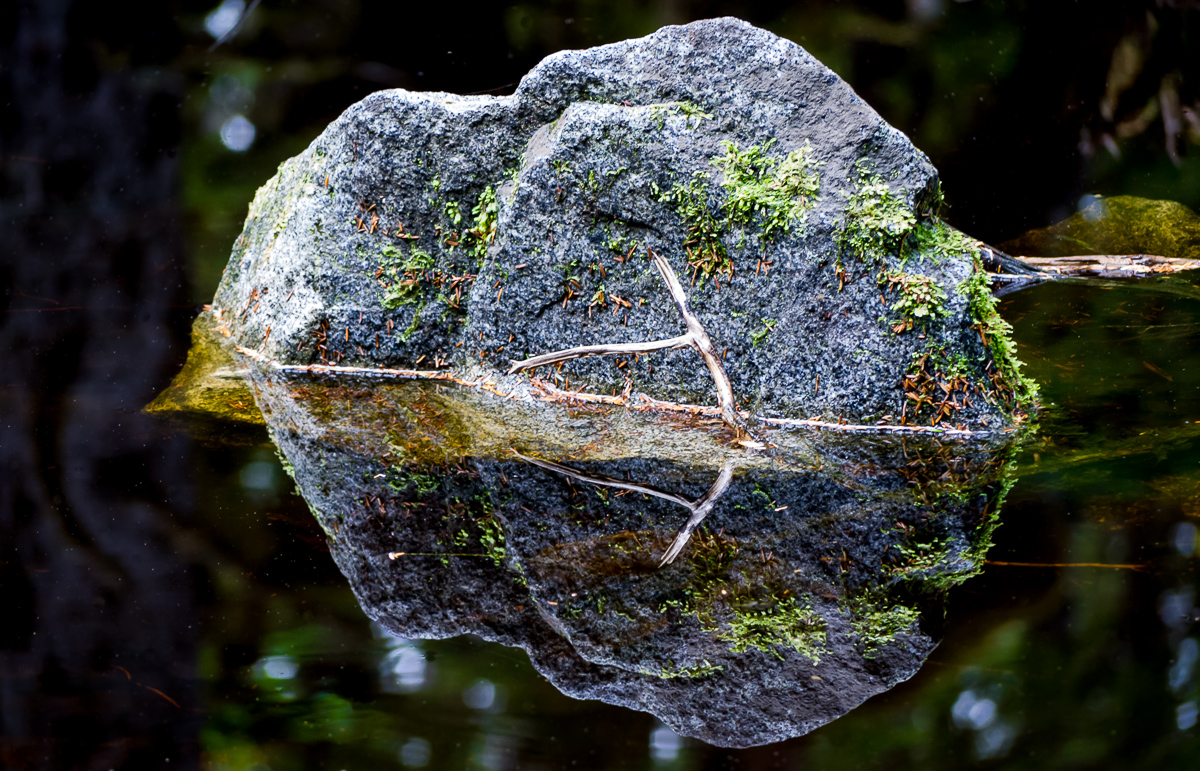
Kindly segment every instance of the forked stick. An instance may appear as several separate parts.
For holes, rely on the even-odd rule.
[[[718,500],[726,491],[731,483],[734,463],[727,460],[721,468],[717,479],[705,494],[694,502],[680,496],[649,487],[601,475],[587,474],[558,463],[522,455],[513,448],[512,453],[522,460],[582,482],[636,492],[661,498],[685,507],[690,511],[690,515],[659,563],[660,568],[672,562],[686,545],[694,531],[713,508]]]
[[[642,354],[660,350],[693,347],[704,361],[714,382],[722,418],[740,433],[748,433],[745,424],[736,410],[732,386],[712,343],[699,320],[689,309],[686,295],[669,263],[660,255],[648,249],[647,253],[656,266],[687,326],[687,334],[665,340],[640,343],[610,344],[583,346],[540,355],[512,363],[509,374],[537,367],[588,356],[618,354]]]

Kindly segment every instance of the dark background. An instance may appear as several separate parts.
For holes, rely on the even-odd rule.
[[[18,768],[195,767],[214,718],[201,683],[213,672],[253,664],[275,592],[313,600],[340,579],[319,548],[302,501],[256,495],[237,479],[248,463],[263,462],[261,448],[209,448],[151,420],[139,411],[170,380],[186,356],[188,326],[215,287],[254,190],[347,106],[373,90],[390,87],[504,95],[545,54],[647,34],[661,25],[720,15],[739,16],[807,46],[925,151],[943,174],[950,222],[993,244],[1071,214],[1083,193],[1144,195],[1200,206],[1198,8],[1191,2],[950,2],[528,2],[521,5],[267,0],[254,8],[240,31],[216,47],[204,24],[216,2],[123,3],[88,0],[0,1],[0,543],[0,766]],[[311,617],[336,630],[363,623],[343,595]],[[256,127],[250,148],[236,153],[221,142],[221,127],[240,114]],[[221,628],[222,643],[210,651],[200,629]],[[836,751],[820,736],[807,746],[816,758]],[[1140,618],[1154,622],[1154,590],[1148,588]],[[745,755],[749,765],[771,765],[771,749]],[[1055,579],[1041,575],[1024,588],[1039,596]],[[1103,767],[1094,752],[1072,767]],[[1135,741],[1117,747],[1126,759],[1137,756]],[[1007,594],[985,582],[978,591]]]

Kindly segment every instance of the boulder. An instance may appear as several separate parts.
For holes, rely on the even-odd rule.
[[[213,303],[217,322],[239,345],[282,363],[449,370],[464,378],[490,378],[510,392],[528,382],[528,374],[507,375],[511,362],[575,346],[668,340],[684,333],[684,321],[649,256],[660,255],[675,273],[727,372],[738,407],[761,416],[954,425],[997,431],[1019,422],[1035,401],[1035,386],[1022,376],[973,241],[935,218],[942,198],[937,173],[926,157],[857,96],[850,87],[798,45],[733,18],[664,28],[646,38],[549,56],[524,78],[513,96],[496,97],[382,90],[351,107],[257,193]],[[536,372],[563,387],[606,393],[624,390],[671,401],[712,402],[713,384],[695,351],[684,349],[649,354],[580,358]]]

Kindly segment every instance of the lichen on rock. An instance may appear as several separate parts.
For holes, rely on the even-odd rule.
[[[974,242],[935,219],[941,195],[937,172],[922,153],[801,47],[736,19],[718,19],[662,29],[646,38],[553,55],[534,68],[510,97],[381,91],[351,107],[258,193],[213,304],[239,345],[283,363],[439,369],[504,381],[511,391],[529,375],[504,375],[511,361],[577,346],[663,340],[679,334],[677,313],[648,257],[662,254],[683,283],[692,309],[720,354],[740,408],[768,417],[844,419],[855,422],[950,424],[985,430],[1009,427],[1032,408],[1034,391],[1009,382],[1021,375],[1002,326],[972,294],[978,263]],[[562,386],[604,393],[625,389],[672,401],[711,402],[712,385],[704,369],[686,350],[580,359],[538,373]],[[970,395],[939,400],[932,410],[911,387],[913,361],[944,350]]]

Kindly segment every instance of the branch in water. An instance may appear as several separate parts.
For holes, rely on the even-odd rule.
[[[694,501],[650,487],[605,476],[584,473],[558,463],[522,455],[514,449],[509,450],[522,460],[582,482],[640,493],[664,499],[688,509],[691,513],[659,563],[660,568],[672,562],[684,548],[694,531],[710,512],[718,500],[726,491],[731,483],[734,465],[733,461],[726,461],[721,468],[717,479],[703,497]]]

